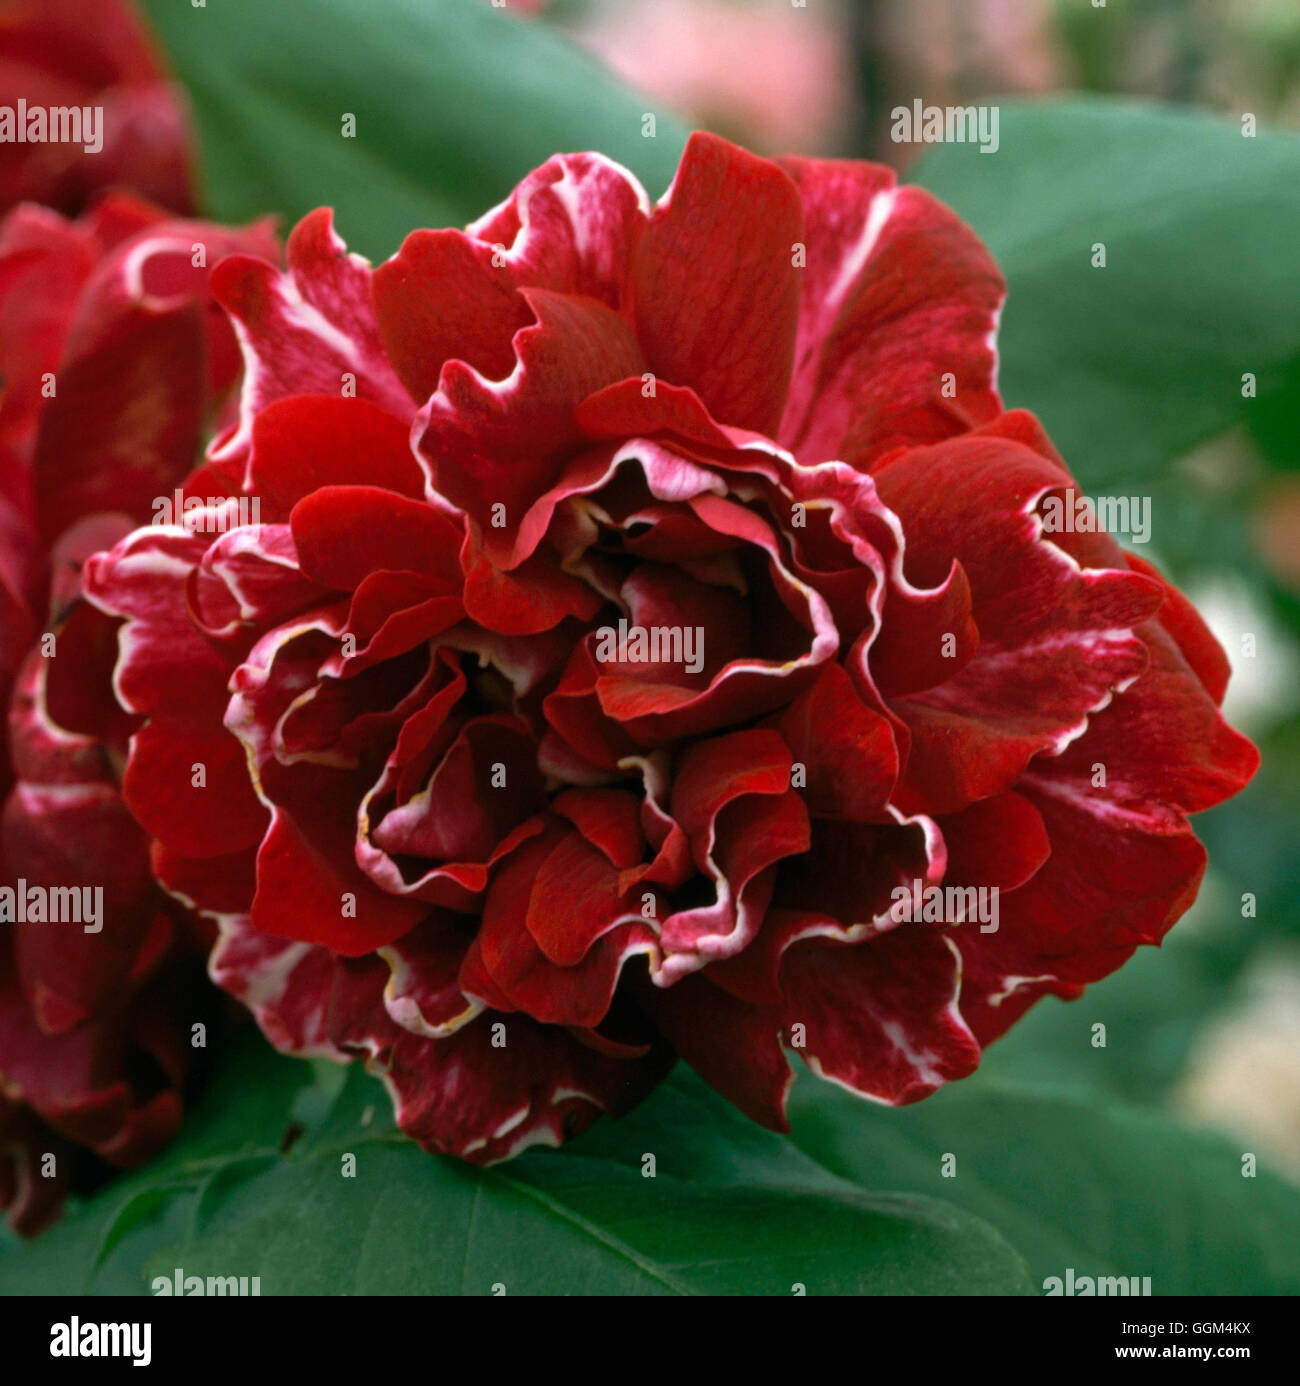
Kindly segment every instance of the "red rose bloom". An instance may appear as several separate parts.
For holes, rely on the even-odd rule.
[[[134,723],[111,695],[117,624],[77,598],[84,557],[127,534],[192,469],[215,410],[238,376],[239,355],[229,323],[207,296],[208,266],[230,250],[275,254],[275,241],[265,227],[237,233],[203,223],[176,220],[132,198],[111,196],[76,223],[42,207],[22,206],[0,223],[0,515],[0,695],[8,717],[0,725],[0,887],[16,892],[0,925],[0,1202],[20,1231],[34,1232],[55,1214],[67,1185],[75,1147],[87,1147],[118,1166],[133,1165],[156,1151],[176,1129],[189,1026],[196,1017],[183,911],[153,883],[147,839],[122,805],[119,781]],[[17,891],[102,888],[99,928],[17,918]],[[56,1155],[54,1173],[41,1167],[45,1153]]]
[[[124,798],[156,843],[154,865],[169,890],[221,923],[211,970],[287,1052],[365,1058],[390,1086],[401,1125],[427,1147],[486,1162],[566,1135],[641,1098],[678,1055],[755,1120],[783,1127],[790,1045],[818,1072],[886,1104],[913,1101],[975,1068],[982,1049],[1046,992],[1070,998],[1166,931],[1193,899],[1205,859],[1184,818],[1242,787],[1256,755],[1219,717],[1225,658],[1184,599],[1102,534],[1046,535],[1039,508],[1073,482],[1032,417],[999,412],[993,337],[1004,285],[975,236],[932,198],[868,164],[759,160],[712,136],[693,137],[669,194],[654,208],[631,175],[597,155],[555,157],[469,231],[418,231],[373,275],[314,212],[290,238],[287,271],[235,256],[212,276],[247,353],[240,414],[188,488],[195,497],[255,496],[261,523],[214,504],[199,527],[139,530],[87,566],[88,595],[126,623],[115,684],[126,709],[147,720],[132,742]],[[897,896],[939,884],[1001,891],[998,927],[900,916]]]
[[[183,95],[170,81],[145,24],[128,0],[0,0],[0,107],[11,110],[16,125],[0,146],[0,213],[23,201],[36,201],[70,214],[80,211],[93,193],[111,188],[129,190],[177,213],[193,209],[190,133]],[[80,139],[50,139],[49,110],[93,108],[103,113],[94,132],[82,128]]]

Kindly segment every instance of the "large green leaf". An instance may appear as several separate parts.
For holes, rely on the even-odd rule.
[[[155,1275],[260,1276],[262,1293],[493,1293],[650,1293],[809,1293],[1030,1293],[1023,1261],[999,1233],[980,1219],[930,1196],[871,1192],[825,1169],[790,1142],[751,1125],[686,1073],[675,1078],[623,1121],[601,1123],[568,1150],[531,1152],[511,1164],[483,1170],[427,1155],[393,1130],[383,1088],[354,1068],[338,1095],[338,1070],[314,1077],[312,1066],[241,1045],[176,1146],[146,1171],[115,1183],[35,1245],[0,1253],[0,1292],[146,1293]],[[356,1177],[343,1177],[343,1156],[355,1155]],[[304,1130],[284,1151],[285,1131]],[[655,1156],[654,1178],[644,1175],[648,1155]]]
[[[1073,99],[1047,104],[1002,106],[998,152],[983,156],[976,145],[941,145],[917,166],[916,178],[971,222],[1008,276],[1009,294],[1001,331],[1001,389],[1005,402],[1037,411],[1078,476],[1090,487],[1141,485],[1191,445],[1249,417],[1253,402],[1242,398],[1242,374],[1252,372],[1271,416],[1296,409],[1296,361],[1300,345],[1300,138],[1264,131],[1247,139],[1240,124],[1182,110],[1117,101]],[[1091,265],[1096,242],[1106,247],[1105,268]]]
[[[1150,1276],[1154,1294],[1275,1294],[1300,1292],[1300,1190],[1263,1169],[1244,1177],[1241,1146],[1215,1135],[1187,1130],[1156,1114],[1051,1090],[1004,1085],[978,1077],[945,1090],[903,1112],[867,1108],[848,1095],[808,1081],[796,1084],[791,1114],[796,1142],[825,1166],[867,1187],[901,1188],[945,1197],[996,1225],[1024,1252],[1039,1286],[1049,1276]],[[946,1155],[956,1157],[953,1177],[943,1174]]]
[[[208,0],[201,9],[175,0],[145,0],[145,6],[197,111],[209,214],[233,222],[274,210],[294,220],[318,204],[335,206],[340,232],[353,248],[374,258],[386,257],[414,227],[464,223],[496,204],[524,174],[555,152],[598,149],[634,169],[656,197],[671,180],[686,134],[668,114],[629,92],[553,30],[476,0]],[[642,135],[645,113],[657,114],[655,136]],[[355,116],[355,138],[343,135],[343,115]]]

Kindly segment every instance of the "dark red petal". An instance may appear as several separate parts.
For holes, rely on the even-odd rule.
[[[836,459],[864,468],[893,446],[937,441],[988,420],[999,411],[993,338],[1006,287],[999,270],[977,238],[955,214],[917,187],[895,188],[892,171],[871,164],[788,158],[780,163],[798,187],[806,223],[807,265],[803,273],[796,356],[788,403],[777,437],[806,464]],[[944,395],[944,375],[955,377],[955,396]]]
[[[165,890],[191,908],[217,916],[248,914],[256,887],[256,851],[248,850],[225,856],[188,857],[173,853],[156,841],[152,844],[150,857],[153,874]]]
[[[122,786],[124,802],[142,826],[174,853],[195,858],[225,856],[256,845],[266,828],[268,816],[250,784],[246,754],[240,742],[219,724],[156,717],[135,734]],[[196,786],[194,780],[201,769],[203,784]]]
[[[251,424],[250,489],[262,502],[262,520],[269,523],[286,521],[294,505],[320,487],[351,484],[382,488],[414,499],[424,496],[424,477],[409,446],[409,424],[366,400],[335,395],[302,394],[275,401],[256,415]]]
[[[886,717],[864,706],[842,666],[832,663],[824,667],[813,687],[797,698],[783,715],[778,727],[796,763],[805,767],[805,796],[811,814],[863,822],[879,821],[897,778],[900,761],[891,726]]]
[[[1221,704],[1230,678],[1231,668],[1226,654],[1188,598],[1162,575],[1154,566],[1136,555],[1129,553],[1124,556],[1132,569],[1160,583],[1164,593],[1164,600],[1157,619],[1174,641],[1182,655],[1216,705]]]
[[[147,841],[109,782],[70,785],[19,785],[11,795],[3,814],[3,856],[14,877],[24,879],[30,887],[103,889],[103,910],[96,933],[75,924],[12,924],[16,960],[38,1021],[49,1032],[68,1030],[98,1009],[136,967],[159,903],[150,878]]]
[[[399,939],[379,950],[391,973],[383,994],[383,1005],[394,1022],[412,1033],[440,1039],[455,1033],[482,1011],[481,1004],[465,996],[457,979],[467,943],[465,928],[456,916],[438,912]]]
[[[1023,792],[1038,809],[1054,847],[1046,863],[1024,886],[1000,897],[998,929],[988,933],[960,926],[950,936],[964,958],[960,1011],[983,1046],[1003,1033],[1042,995],[1077,996],[1086,984],[1108,975],[1126,961],[1139,944],[1156,944],[1195,899],[1205,864],[1205,852],[1179,815],[1153,807],[1149,812],[1116,811],[1102,793],[1092,803],[1047,794],[1027,785]]]
[[[855,945],[818,941],[798,944],[785,955],[781,975],[786,994],[782,1015],[786,1035],[802,1024],[807,1045],[799,1051],[812,1070],[876,1101],[894,1106],[920,1100],[949,1080],[965,1077],[977,1067],[981,1048],[956,1008],[961,972],[958,954],[933,926],[908,923]]]
[[[1034,508],[1043,494],[1069,480],[1057,465],[1025,446],[987,432],[901,453],[885,460],[873,475],[883,500],[900,515],[908,538],[907,569],[912,581],[925,585],[938,581],[957,557],[968,580],[980,647],[943,684],[890,702],[893,710],[906,722],[913,742],[898,803],[905,808],[943,814],[1011,787],[1032,756],[1059,752],[1084,730],[1088,718],[1141,673],[1149,656],[1135,629],[1157,609],[1161,594],[1156,584],[1127,569],[1083,568],[1044,534]],[[969,524],[971,513],[981,514],[979,526]]]
[[[531,288],[524,294],[538,321],[515,335],[516,369],[505,382],[490,382],[461,362],[451,360],[444,368],[439,388],[423,409],[423,429],[417,425],[420,453],[434,488],[470,516],[488,553],[499,566],[512,567],[533,551],[518,552],[521,526],[528,510],[559,478],[565,451],[582,440],[574,414],[581,401],[604,386],[640,372],[645,364],[635,337],[623,318],[594,300]],[[494,523],[493,506],[501,506],[504,523]]]
[[[781,1049],[782,1021],[778,1009],[758,1007],[741,1002],[709,981],[707,974],[695,974],[664,988],[647,985],[638,990],[638,1000],[677,1053],[711,1086],[751,1119],[775,1131],[789,1131],[785,1105],[794,1077]]]
[[[468,539],[464,549],[465,581],[463,598],[467,615],[486,630],[509,636],[535,635],[552,630],[568,617],[589,621],[603,604],[600,596],[578,578],[564,571],[547,555],[537,553],[509,572],[496,566],[489,555]]]
[[[557,154],[526,177],[505,202],[468,227],[468,234],[498,250],[507,270],[520,287],[534,286],[593,297],[619,311],[627,298],[628,262],[646,221],[649,200],[639,183],[626,169],[597,153]]]
[[[534,871],[525,923],[529,933],[550,961],[567,968],[577,967],[602,935],[610,930],[626,911],[619,887],[619,873],[607,857],[578,833],[570,833],[551,849]]]
[[[232,252],[274,253],[275,241],[264,226],[237,232],[200,222],[161,222],[123,243],[99,265],[84,286],[59,365],[57,394],[45,404],[34,464],[43,532],[51,539],[80,517],[100,511],[121,511],[140,523],[149,518],[154,497],[167,494],[192,468],[200,446],[209,396],[208,370],[210,358],[207,267]],[[205,268],[192,264],[195,245],[205,247]],[[217,344],[227,344],[228,325],[218,322]]]
[[[753,730],[732,733],[692,745],[684,754],[674,776],[670,810],[689,837],[697,867],[704,872],[713,846],[714,823],[721,808],[735,799],[747,794],[780,795],[790,790],[792,755],[782,737],[775,730]]]
[[[203,556],[210,539],[159,525],[134,531],[111,552],[89,559],[82,573],[86,595],[99,609],[128,619],[127,627],[119,639],[120,651],[114,686],[125,708],[144,715],[198,716],[205,710],[219,717],[226,704],[229,666],[200,633],[190,616],[187,594],[190,576]]]
[[[715,423],[695,389],[655,380],[652,386],[639,377],[614,383],[591,395],[580,404],[576,416],[579,427],[592,439],[642,437],[668,432],[691,441],[714,447],[729,447],[736,439],[736,430],[725,430]]]
[[[576,834],[554,825],[543,836],[533,838],[517,850],[492,881],[483,908],[482,925],[467,954],[460,978],[465,991],[499,1007],[503,1001],[544,1023],[595,1028],[607,1015],[624,964],[632,954],[656,952],[654,935],[617,895],[617,872],[597,850],[584,846]],[[565,899],[562,871],[545,871],[549,859],[566,837],[578,838],[559,865],[576,860],[582,863],[585,907],[575,910]],[[545,935],[549,950],[582,959],[578,966],[563,966],[551,961],[532,933],[534,928]]]
[[[418,230],[409,235],[396,255],[377,269],[374,276],[375,309],[387,354],[412,397],[423,402],[437,389],[443,365],[450,359],[460,360],[490,379],[505,379],[514,367],[513,336],[533,317],[524,299],[517,293],[513,273],[503,266],[493,266],[493,248],[456,230]]]
[[[671,384],[693,388],[716,420],[771,435],[779,424],[790,382],[800,291],[799,270],[794,267],[795,246],[804,238],[799,196],[789,177],[774,163],[753,156],[717,136],[696,132],[688,142],[672,186],[656,208],[638,245],[632,277],[637,331],[651,371]]]
[[[428,911],[425,905],[380,892],[356,866],[353,857],[354,832],[342,831],[330,820],[330,829],[309,839],[284,811],[277,810],[258,854],[257,887],[251,915],[254,928],[276,937],[320,944],[346,956],[359,956],[403,936]]]
[[[1010,791],[972,804],[959,813],[939,820],[947,851],[946,883],[993,887],[1010,892],[1023,884],[1037,872],[1051,853],[1051,844],[1040,815],[1028,798]]]
[[[418,573],[435,580],[450,595],[458,595],[460,586],[459,552],[464,535],[449,518],[423,501],[409,499],[373,486],[322,486],[300,500],[293,509],[290,521],[302,573],[325,586],[350,591],[358,587],[369,575],[381,571]]]
[[[641,827],[641,805],[633,794],[621,789],[591,788],[566,790],[553,801],[552,809],[573,823],[583,838],[601,851],[609,862],[622,870],[640,863],[645,846],[645,837]]]
[[[1141,819],[1153,813],[1170,820],[1211,807],[1243,788],[1259,765],[1259,753],[1249,740],[1229,727],[1169,636],[1155,621],[1140,628],[1150,654],[1150,665],[1137,683],[1090,720],[1089,731],[1059,756],[1034,762],[1026,779],[1040,789],[1072,801],[1104,817],[1112,814],[1121,821],[1131,813]],[[1097,785],[1099,770],[1105,783]]]
[[[333,229],[331,209],[321,208],[308,214],[294,229],[287,244],[287,272],[282,274],[267,262],[239,255],[229,256],[212,272],[212,294],[237,322],[245,358],[245,374],[238,427],[213,448],[213,460],[246,466],[253,419],[272,402],[288,395],[325,394],[343,397],[347,390],[405,421],[412,417],[413,403],[385,355],[371,301],[371,268],[362,258],[350,254]]]

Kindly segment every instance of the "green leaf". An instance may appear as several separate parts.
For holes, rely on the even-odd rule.
[[[656,197],[671,180],[686,134],[668,113],[623,88],[595,62],[551,29],[476,0],[261,0],[212,0],[200,9],[171,0],[145,0],[145,6],[195,107],[206,174],[206,210],[215,218],[237,222],[274,210],[294,221],[316,205],[334,205],[340,233],[352,248],[377,260],[394,252],[407,232],[417,227],[463,224],[497,204],[522,176],[554,153],[598,149],[632,168]],[[656,114],[655,137],[642,137],[642,116]],[[344,137],[344,115],[355,116],[355,137]]]
[[[825,1169],[791,1142],[750,1124],[688,1074],[678,1074],[630,1117],[598,1125],[564,1152],[536,1151],[488,1171],[425,1154],[394,1130],[384,1089],[355,1067],[331,1103],[320,1104],[312,1068],[245,1042],[232,1057],[180,1142],[148,1169],[110,1186],[35,1245],[0,1253],[0,1293],[147,1293],[155,1275],[260,1276],[262,1293],[490,1293],[499,1284],[509,1293],[743,1294],[840,1293],[1031,1293],[1023,1261],[1002,1236],[982,1220],[931,1196],[874,1192]],[[284,1129],[316,1108],[315,1123],[284,1150]],[[251,1141],[236,1117],[245,1099],[260,1106]],[[280,1120],[269,1122],[267,1092],[280,1094]],[[343,1176],[347,1154],[355,1156],[356,1178]],[[228,1154],[215,1150],[217,1132],[225,1132]]]
[[[1300,139],[1271,131],[1244,138],[1240,124],[1184,110],[1121,101],[1074,99],[1038,105],[1003,105],[998,152],[983,156],[976,145],[942,145],[917,165],[916,178],[973,224],[1008,276],[1009,294],[1001,330],[1001,389],[1005,402],[1037,411],[1080,480],[1090,487],[1141,483],[1195,443],[1249,418],[1253,402],[1242,398],[1242,374],[1256,374],[1260,399],[1296,395],[1295,359],[1300,349],[1300,267],[1295,246],[1300,219]],[[1106,267],[1091,265],[1095,243],[1105,245]]]
[[[977,1076],[906,1110],[869,1109],[846,1094],[810,1080],[795,1084],[791,1115],[796,1143],[825,1166],[867,1187],[887,1186],[943,1196],[996,1225],[1025,1253],[1037,1283],[1073,1268],[1077,1276],[1150,1276],[1154,1294],[1294,1294],[1300,1291],[1300,1191],[1264,1169],[1244,1178],[1241,1148],[1216,1135],[1183,1129],[1162,1116],[1114,1104],[1086,1103],[1063,1092],[1004,1086]],[[942,1176],[944,1156],[955,1156],[955,1177]]]

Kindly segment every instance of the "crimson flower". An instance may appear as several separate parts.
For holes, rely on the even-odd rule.
[[[21,1232],[35,1232],[56,1214],[71,1177],[75,1151],[84,1147],[118,1166],[134,1165],[155,1152],[175,1131],[195,1009],[192,921],[152,880],[148,840],[122,804],[119,782],[134,722],[115,702],[110,683],[118,624],[77,598],[82,561],[139,525],[190,471],[239,370],[239,355],[229,323],[207,296],[208,267],[231,249],[274,255],[275,240],[264,226],[241,232],[173,218],[133,198],[112,194],[77,222],[26,204],[0,222],[0,621],[0,798],[0,888],[11,892],[0,920],[0,1202]],[[98,927],[26,917],[29,891],[103,890]]]
[[[1040,508],[1074,483],[1033,417],[1000,409],[993,340],[1004,284],[982,245],[948,209],[872,164],[757,159],[715,137],[696,135],[657,206],[627,172],[597,155],[556,156],[467,231],[418,231],[377,271],[344,250],[322,209],[292,233],[286,271],[237,255],[212,275],[246,352],[240,412],[189,484],[191,522],[140,529],[86,567],[89,598],[125,624],[115,676],[119,698],[139,719],[123,782],[126,804],[155,840],[154,865],[167,889],[220,923],[210,970],[286,1052],[363,1058],[389,1084],[401,1126],[427,1147],[486,1162],[562,1138],[640,1099],[679,1056],[756,1121],[783,1128],[791,1047],[817,1072],[877,1102],[908,1103],[975,1069],[983,1049],[1044,993],[1071,998],[1161,936],[1193,900],[1206,860],[1184,817],[1240,789],[1257,757],[1217,712],[1228,672],[1223,654],[1183,596],[1103,533],[1046,533]],[[898,901],[940,886],[999,893],[997,924],[899,913]]]
[[[180,214],[193,210],[191,136],[183,95],[171,81],[147,27],[130,0],[6,0],[0,8],[0,106],[11,111],[15,124],[0,147],[0,213],[23,201],[39,202],[69,214],[80,212],[94,193],[113,188],[129,191]],[[57,131],[79,137],[51,139],[50,111],[97,111],[93,126]]]

